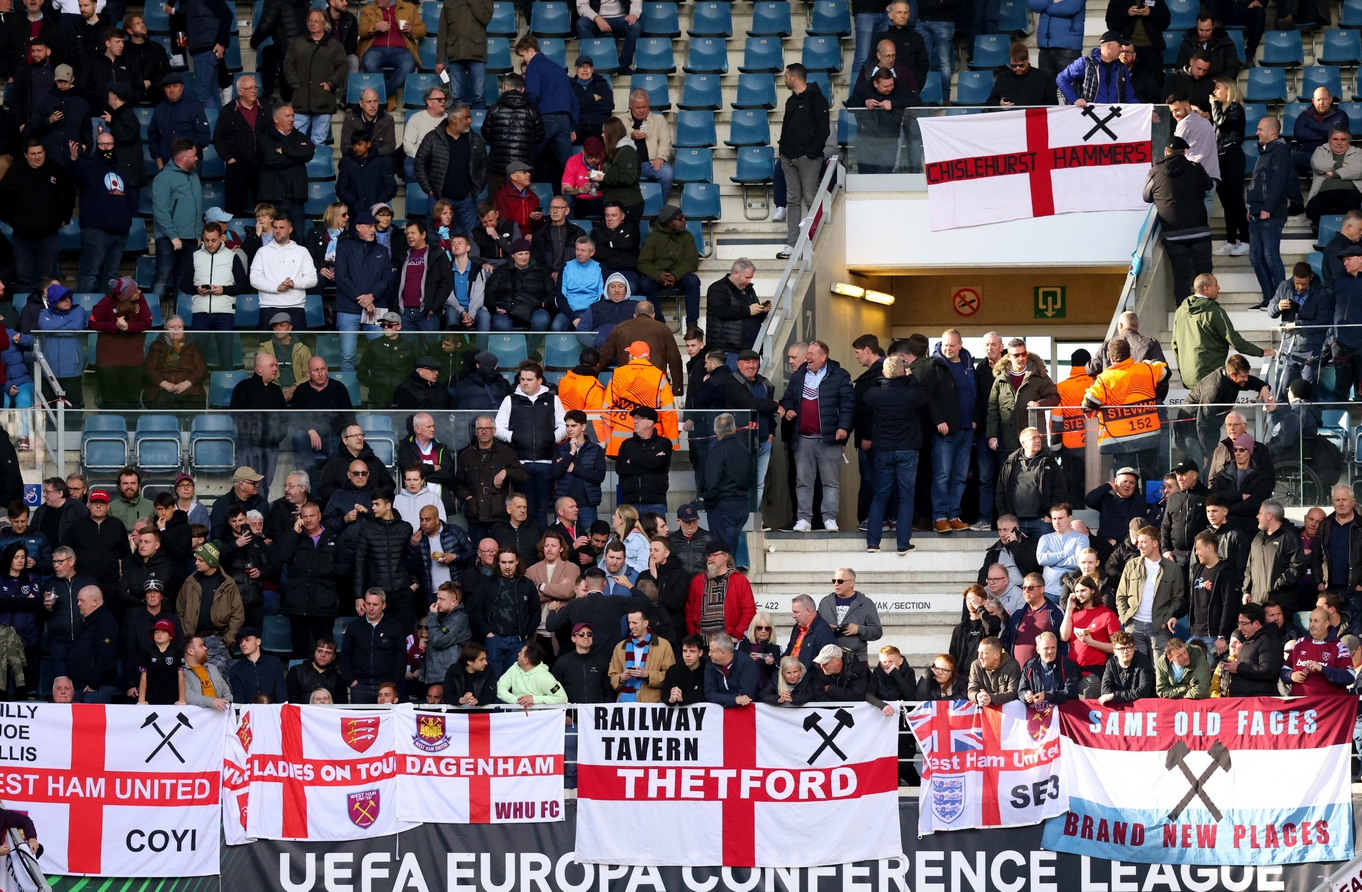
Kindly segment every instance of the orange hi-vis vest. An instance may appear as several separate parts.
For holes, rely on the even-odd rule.
[[[559,382],[557,392],[564,411],[583,410],[595,427],[598,442],[604,443],[608,432],[606,427],[601,421],[605,388],[595,376],[581,375],[569,370]]]
[[[1083,407],[1098,412],[1100,427],[1099,443],[1119,445],[1123,448],[1146,448],[1158,440],[1161,424],[1158,413],[1157,388],[1169,374],[1168,366],[1162,362],[1148,360],[1136,363],[1130,358],[1110,367],[1098,375],[1084,397]]]
[[[1084,411],[1081,407],[1086,393],[1094,380],[1082,367],[1071,368],[1069,377],[1057,385],[1061,406],[1059,430],[1064,448],[1079,450],[1085,448],[1086,440]]]
[[[634,434],[634,420],[631,413],[636,407],[647,406],[658,410],[658,434],[676,443],[679,437],[678,420],[673,392],[665,372],[655,366],[646,358],[637,358],[617,368],[604,393],[601,406],[606,411],[601,423],[609,432],[608,441],[604,443],[608,457],[616,456],[621,444]]]

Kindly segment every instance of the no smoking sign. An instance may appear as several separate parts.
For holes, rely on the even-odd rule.
[[[980,310],[982,303],[981,293],[980,289],[973,287],[959,287],[952,292],[952,308],[956,314],[965,317],[973,316]]]

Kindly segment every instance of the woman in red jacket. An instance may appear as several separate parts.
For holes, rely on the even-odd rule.
[[[133,278],[120,277],[111,280],[105,297],[98,302],[91,313],[89,327],[99,333],[96,346],[96,367],[101,409],[138,409],[144,382],[145,347],[143,334],[152,327],[152,317],[146,300]]]

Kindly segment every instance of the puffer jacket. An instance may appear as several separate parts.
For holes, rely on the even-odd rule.
[[[265,580],[277,575],[264,536],[253,534],[245,546],[237,546],[237,537],[229,533],[222,541],[220,556],[222,570],[236,582],[244,607],[254,607],[264,603],[263,593]],[[260,578],[251,578],[247,567],[248,563],[261,571]]]
[[[836,430],[852,431],[855,414],[854,390],[849,373],[836,362],[829,359],[826,364],[827,372],[819,386],[819,404],[821,441],[826,444],[836,444]],[[802,405],[802,395],[808,367],[804,364],[792,374],[780,403],[781,409],[798,411]]]
[[[1328,327],[1334,323],[1335,305],[1333,292],[1324,286],[1320,277],[1312,274],[1306,291],[1303,295],[1296,291],[1293,280],[1290,276],[1279,285],[1267,308],[1270,318],[1280,318],[1285,323],[1304,327],[1291,335],[1289,351],[1293,352],[1320,355],[1323,349]],[[1292,305],[1285,311],[1280,309],[1280,303],[1283,299]]]
[[[746,289],[739,290],[728,276],[723,276],[711,284],[707,292],[706,319],[707,344],[710,348],[735,353],[750,347],[757,330],[757,322],[761,317],[752,315],[748,307],[760,300],[754,287],[749,283]]]
[[[349,552],[340,547],[337,532],[331,529],[324,529],[315,545],[307,533],[297,533],[290,526],[271,546],[273,559],[276,565],[287,566],[288,573],[282,589],[282,613],[289,616],[326,617],[337,615],[339,603],[338,584],[350,570]]]
[[[1080,52],[1083,47],[1086,0],[1027,0],[1028,9],[1039,14],[1036,32],[1037,46],[1043,49],[1062,49]]]
[[[488,169],[504,173],[510,162],[517,161],[533,165],[534,147],[544,139],[544,127],[542,117],[525,92],[518,90],[507,90],[487,112],[481,132],[482,138],[490,148]]]
[[[440,194],[447,172],[449,160],[449,148],[444,127],[438,126],[423,138],[415,154],[414,167],[419,187],[427,194]],[[471,185],[469,194],[478,195],[487,184],[488,166],[486,143],[480,134],[470,129],[467,135],[471,139],[469,173]]]
[[[1255,217],[1265,209],[1273,216],[1285,218],[1288,210],[1291,177],[1295,177],[1291,150],[1285,141],[1279,137],[1260,147],[1259,157],[1254,167],[1246,197],[1250,216]]]
[[[1251,696],[1275,696],[1279,694],[1278,684],[1284,660],[1282,634],[1275,624],[1267,623],[1254,635],[1245,641],[1237,659],[1239,666],[1235,673],[1222,675],[1222,696],[1246,697]],[[1229,679],[1229,691],[1223,690],[1225,679]]]
[[[1108,104],[1137,103],[1130,70],[1119,59],[1108,63],[1101,60],[1100,47],[1096,47],[1073,62],[1056,77],[1056,83],[1067,105],[1071,105],[1080,97],[1091,103]],[[1162,42],[1161,34],[1156,32],[1150,35]]]
[[[510,264],[503,265],[494,271],[486,286],[485,301],[493,311],[497,309],[505,310],[515,326],[528,329],[534,311],[541,308],[552,312],[555,304],[555,285],[547,269],[531,260],[528,266],[522,269]]]
[[[1020,448],[1019,434],[1025,428],[1039,425],[1041,411],[1037,410],[1035,419],[1026,405],[1035,400],[1041,407],[1058,406],[1060,399],[1056,385],[1049,377],[1041,360],[1033,354],[1028,354],[1026,366],[1021,385],[1014,391],[1009,380],[1010,357],[1003,355],[994,367],[994,382],[987,401],[986,424],[986,437],[999,439],[999,452],[1010,453]]]
[[[74,334],[85,328],[84,309],[73,303],[69,311],[63,312],[53,306],[40,310],[37,328],[43,333],[39,339],[43,353],[56,376],[60,378],[70,378],[82,375],[85,367],[85,348],[87,341],[84,335]],[[53,334],[49,332],[71,332],[68,334]]]
[[[353,590],[355,599],[362,599],[365,590],[372,584],[378,585],[388,592],[391,600],[400,592],[410,593],[410,587],[414,581],[406,563],[406,556],[413,530],[411,525],[400,517],[394,509],[392,519],[384,521],[370,515],[364,520],[355,541],[353,573]]]
[[[307,36],[301,36],[291,42],[284,60],[285,75],[293,91],[292,103],[299,114],[334,114],[338,108],[344,94],[349,71],[343,46],[327,35],[319,42]],[[330,90],[323,89],[320,85],[324,82],[331,86]]]

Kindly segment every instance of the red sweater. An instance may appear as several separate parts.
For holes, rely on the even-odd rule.
[[[108,295],[98,302],[91,313],[89,327],[99,333],[96,346],[96,361],[99,366],[116,367],[142,366],[146,359],[144,333],[152,327],[152,318],[145,296],[139,294],[136,311],[128,321],[127,331],[122,331],[117,327],[116,298]]]

